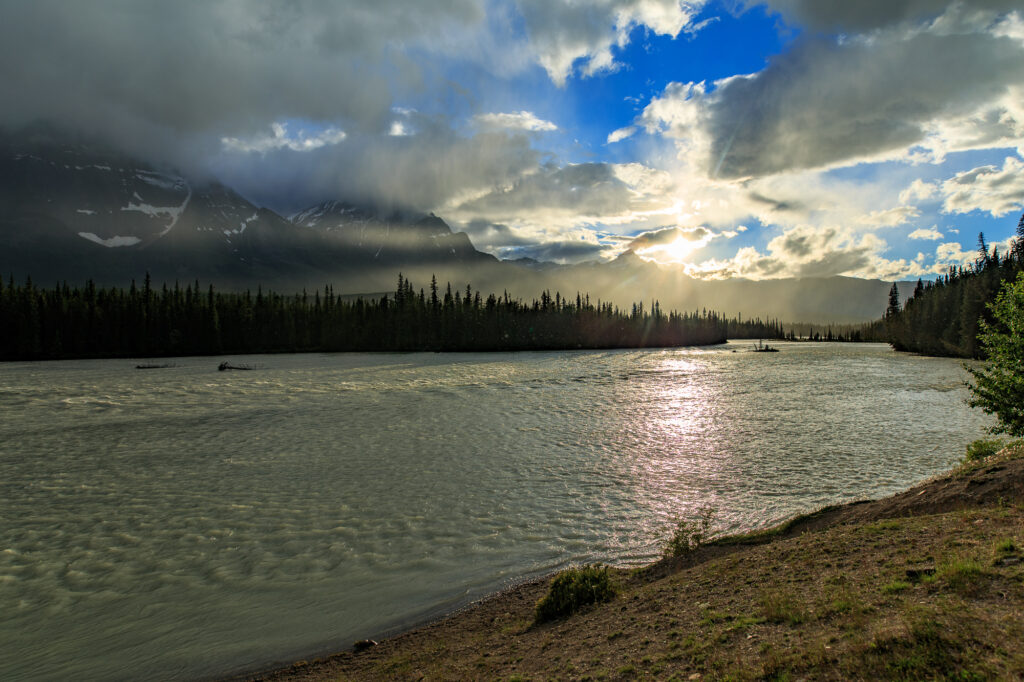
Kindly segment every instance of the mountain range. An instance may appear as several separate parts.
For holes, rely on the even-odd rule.
[[[257,205],[218,181],[189,178],[174,170],[132,159],[100,144],[69,139],[42,127],[0,135],[0,274],[43,284],[92,280],[101,285],[126,285],[149,274],[155,283],[197,281],[226,289],[269,288],[286,293],[331,285],[336,293],[367,293],[391,291],[400,271],[418,287],[428,287],[432,275],[442,283],[533,298],[545,289],[573,296],[579,291],[621,306],[658,299],[663,309],[713,309],[732,315],[775,317],[788,321],[856,322],[879,318],[884,310],[890,283],[846,277],[804,279],[703,281],[689,277],[680,268],[656,265],[627,252],[613,261],[563,265],[528,260],[503,261],[475,249],[466,233],[453,231],[443,219],[430,213],[329,200],[286,217]],[[913,284],[900,283],[904,295]]]

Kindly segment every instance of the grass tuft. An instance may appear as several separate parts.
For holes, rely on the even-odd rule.
[[[953,590],[964,596],[973,596],[980,592],[986,583],[987,574],[980,563],[971,559],[953,559],[943,564],[937,572]]]
[[[912,586],[904,581],[896,580],[882,587],[882,591],[887,594],[898,594],[908,589]]]
[[[808,616],[791,595],[780,592],[769,592],[762,597],[762,606],[764,618],[770,623],[787,623],[791,625],[798,625],[804,622]]]

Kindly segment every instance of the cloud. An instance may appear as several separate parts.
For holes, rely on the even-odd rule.
[[[493,222],[542,224],[552,228],[577,226],[597,222],[630,222],[644,218],[646,214],[663,212],[671,206],[671,198],[665,196],[671,183],[667,173],[636,164],[579,163],[560,166],[549,164],[463,201],[451,202],[444,211],[459,219],[485,218]]]
[[[351,135],[409,131],[405,122],[394,123],[393,103],[427,90],[462,92],[440,65],[445,59],[505,78],[540,64],[560,85],[573,73],[590,74],[615,67],[613,50],[628,43],[637,28],[672,37],[691,24],[705,0],[602,0],[588,4],[565,0],[374,0],[222,0],[218,2],[165,2],[161,0],[74,2],[68,0],[0,1],[0,127],[18,127],[42,117],[64,127],[114,141],[131,154],[188,166],[217,149],[224,138],[237,148],[270,149],[280,142],[264,132],[272,123],[303,121],[319,128],[334,127]],[[530,131],[553,131],[553,123],[518,113],[496,115],[495,124]]]
[[[257,165],[246,155],[226,150],[210,163],[217,177],[229,178],[232,186],[247,196],[260,197],[261,203],[284,213],[297,211],[324,200],[341,198],[349,201],[424,210],[434,210],[462,203],[465,198],[489,194],[496,187],[508,186],[538,168],[542,155],[531,147],[527,135],[500,132],[482,133],[469,137],[460,136],[446,121],[414,114],[404,123],[416,131],[415,137],[391,136],[387,130],[377,133],[351,132],[341,144],[325,146],[302,154],[283,148],[268,151]],[[440,213],[450,219],[449,212]]]
[[[972,264],[979,256],[978,252],[973,250],[968,251],[964,251],[962,245],[956,242],[946,242],[937,246],[936,251],[936,260],[943,265],[948,267],[952,265],[961,266],[967,266]]]
[[[712,237],[712,233],[705,227],[699,227],[687,229],[683,229],[676,227],[669,227],[639,234],[629,244],[629,248],[634,250],[670,244],[680,241],[697,242],[706,242]]]
[[[937,194],[938,188],[936,184],[926,182],[920,179],[915,179],[907,188],[901,191],[898,198],[901,204],[908,204],[916,200],[922,200],[931,198]]]
[[[498,249],[498,256],[503,259],[530,258],[540,261],[559,263],[563,264],[597,259],[604,255],[608,250],[606,246],[596,242],[581,240],[558,240],[546,242],[534,243],[529,245]]]
[[[992,165],[983,166],[959,173],[942,183],[943,209],[945,213],[966,213],[976,210],[987,212],[996,218],[1020,210],[1024,205],[1024,161],[1010,155],[1004,161],[1002,168]]]
[[[820,169],[871,161],[909,158],[915,146],[936,158],[952,150],[1013,143],[1024,138],[1024,122],[1009,95],[1024,86],[1024,44],[1012,37],[956,24],[955,31],[890,29],[867,37],[849,36],[841,42],[819,36],[802,39],[758,73],[727,78],[713,83],[673,83],[651,101],[637,121],[648,131],[676,140],[682,154],[698,157],[705,173],[712,177],[749,178],[807,169]]]
[[[292,151],[303,152],[311,151],[327,145],[333,145],[342,142],[347,136],[345,132],[334,127],[330,127],[319,133],[310,136],[304,133],[289,136],[286,123],[274,123],[271,127],[271,135],[257,135],[245,140],[233,137],[225,137],[221,139],[223,147],[231,151],[247,153],[252,152],[264,153],[268,151],[279,149],[288,149]]]
[[[556,84],[561,85],[575,72],[587,76],[617,68],[613,49],[627,44],[634,29],[641,26],[657,35],[676,36],[687,27],[692,27],[706,0],[599,0],[595,2],[575,2],[571,0],[517,0],[516,5],[526,27],[530,48],[536,59]]]
[[[920,217],[920,212],[917,208],[909,206],[899,206],[894,208],[876,210],[861,216],[858,220],[859,223],[874,227],[891,227],[904,224],[915,218]]]
[[[944,14],[955,4],[954,0],[898,0],[843,2],[823,2],[819,0],[768,0],[764,3],[782,14],[792,23],[819,30],[847,32],[863,32],[895,24],[914,23],[924,20],[933,20]],[[969,7],[988,12],[1004,12],[1020,8],[1017,0],[972,0]]]
[[[397,120],[392,122],[389,131],[389,135],[393,137],[405,137],[411,135],[412,133],[402,121]]]
[[[920,228],[913,231],[908,235],[908,238],[914,240],[937,240],[943,238],[944,235],[938,231],[935,227],[930,228]]]
[[[685,266],[689,275],[704,278],[743,277],[756,280],[784,277],[822,277],[841,275],[891,279],[895,273],[926,272],[922,262],[911,262],[904,260],[889,260],[882,255],[887,247],[887,243],[871,233],[860,235],[836,227],[818,228],[808,225],[800,225],[786,230],[769,241],[764,253],[751,246],[740,248],[733,258],[719,259],[714,258]]]
[[[493,251],[510,247],[522,247],[535,245],[535,240],[520,234],[507,225],[499,223],[494,223],[481,219],[475,219],[464,225],[464,230],[478,249]]]
[[[478,0],[375,1],[372,7],[321,0],[232,0],[182,3],[145,0],[129,3],[103,1],[87,4],[55,0],[26,3],[15,0],[0,0],[0,100],[4,101],[0,124],[19,125],[42,116],[61,124],[118,139],[132,151],[173,152],[184,136],[197,134],[242,139],[259,134],[273,121],[301,119],[333,123],[348,130],[381,130],[389,123],[392,93],[423,85],[424,72],[405,55],[411,49],[437,50],[435,35],[458,34],[483,25],[484,9]]]
[[[628,138],[634,135],[638,129],[636,126],[627,126],[613,131],[607,136],[606,141],[607,144],[613,144]]]
[[[483,128],[520,130],[534,132],[545,132],[558,130],[558,126],[551,122],[539,118],[529,111],[521,111],[508,113],[488,113],[476,115],[473,119],[473,123]]]

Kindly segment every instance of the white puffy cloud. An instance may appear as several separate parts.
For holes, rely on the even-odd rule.
[[[933,226],[932,228],[919,228],[908,234],[908,238],[914,240],[935,240],[942,239],[944,235]]]
[[[936,184],[926,182],[920,179],[915,179],[907,188],[900,192],[899,197],[900,204],[909,204],[914,201],[929,199],[937,194],[938,188]]]
[[[520,130],[534,132],[546,132],[558,130],[558,126],[549,121],[541,119],[531,112],[527,111],[478,114],[472,120],[476,125],[485,128]]]
[[[619,142],[632,136],[637,132],[638,128],[631,125],[614,130],[607,136],[606,141],[607,144],[613,144]]]
[[[959,173],[942,183],[943,210],[948,213],[967,213],[974,210],[982,211],[998,217],[1020,210],[1024,205],[1024,161],[1014,156],[1010,156],[1005,159],[1002,167],[991,165],[983,166]]]
[[[873,227],[890,227],[904,224],[920,216],[920,212],[917,208],[909,206],[899,206],[891,208],[875,210],[860,216],[856,221],[861,224]]]
[[[973,250],[968,251],[964,251],[962,245],[956,242],[946,242],[937,246],[936,251],[936,261],[946,267],[951,266],[966,266],[972,264],[978,257],[978,252]]]

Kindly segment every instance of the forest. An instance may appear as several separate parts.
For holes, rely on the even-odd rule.
[[[992,321],[992,313],[988,306],[1005,282],[1014,280],[1019,272],[1024,269],[1024,215],[1016,229],[1017,238],[1010,253],[1003,255],[986,244],[983,233],[979,235],[977,257],[972,265],[951,267],[945,275],[927,284],[919,280],[912,295],[901,305],[895,283],[890,293],[884,323],[887,341],[897,350],[915,352],[928,355],[970,358],[983,358],[984,352],[978,341],[979,320]]]
[[[80,288],[62,284],[49,289],[36,286],[32,281],[0,283],[0,361],[104,357],[136,357],[320,351],[494,351],[677,346],[717,344],[729,338],[783,338],[786,334],[778,321],[728,319],[712,311],[664,312],[657,301],[648,306],[638,302],[628,311],[579,293],[573,299],[548,292],[529,302],[494,293],[484,297],[470,286],[454,292],[449,284],[441,291],[435,278],[425,292],[399,274],[396,291],[373,299],[336,295],[330,286],[318,291],[287,296],[271,292],[221,292],[197,283],[154,286],[147,275],[141,286],[103,289],[90,282]]]

